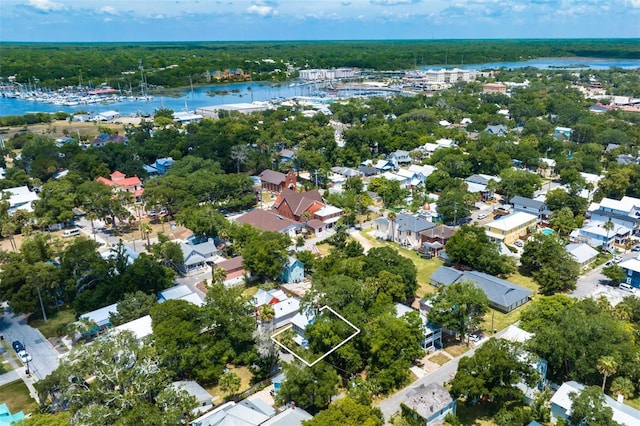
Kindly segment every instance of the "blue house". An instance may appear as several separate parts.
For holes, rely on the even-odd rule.
[[[304,278],[304,264],[298,260],[292,257],[288,257],[287,261],[280,276],[281,280],[286,283],[296,283],[301,282]]]
[[[158,176],[166,174],[168,170],[174,162],[174,159],[171,157],[166,157],[162,158],[158,158],[154,163],[148,165],[144,165],[143,167],[150,177],[153,176]]]
[[[626,274],[626,283],[637,289],[640,289],[640,259],[636,258],[624,261],[618,264],[624,271]]]
[[[0,426],[9,425],[16,423],[25,419],[25,414],[21,411],[12,414],[5,402],[0,405]]]
[[[409,392],[405,401],[401,403],[402,416],[408,420],[412,424],[428,426],[434,424],[441,424],[444,419],[449,412],[456,414],[456,401],[444,387],[436,383],[432,383],[426,386],[424,384]]]

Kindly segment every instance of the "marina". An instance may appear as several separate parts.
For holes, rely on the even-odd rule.
[[[101,85],[96,88],[70,88],[53,90],[29,84],[25,85],[16,83],[0,86],[0,116],[21,116],[29,113],[82,112],[93,114],[114,110],[118,111],[120,115],[152,115],[157,109],[166,108],[175,111],[191,111],[204,107],[229,104],[274,101],[299,97],[327,97],[384,96],[393,94],[404,93],[401,87],[376,87],[359,84],[334,85],[326,81],[292,81],[280,83],[248,82],[181,88],[153,96],[147,89],[146,81],[141,77],[140,87],[136,96],[131,89],[123,90]],[[640,60],[628,60],[588,58],[541,58],[533,60],[518,62],[499,62],[480,64],[460,65],[456,67],[465,70],[484,70],[488,69],[533,67],[543,69],[604,69],[616,67],[629,69],[640,68]],[[438,66],[423,67],[424,71],[438,68]]]

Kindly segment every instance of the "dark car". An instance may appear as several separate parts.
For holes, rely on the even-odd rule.
[[[19,341],[14,341],[12,344],[13,349],[18,353],[24,350],[25,349],[23,344]]]

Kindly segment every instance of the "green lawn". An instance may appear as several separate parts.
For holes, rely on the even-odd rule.
[[[0,401],[6,403],[12,413],[23,411],[25,415],[35,411],[38,406],[35,400],[31,397],[28,389],[22,380],[17,380],[0,387]]]
[[[497,408],[491,404],[482,404],[474,406],[472,405],[467,406],[462,400],[458,400],[456,414],[462,425],[469,426],[485,426],[494,425],[493,416],[497,412]]]
[[[46,338],[59,337],[58,329],[62,326],[65,326],[70,323],[74,322],[76,320],[74,312],[68,308],[67,310],[63,310],[56,314],[49,317],[46,322],[40,319],[30,321],[30,325],[39,329]]]
[[[435,287],[431,286],[429,282],[429,277],[444,263],[440,260],[435,258],[431,259],[424,259],[419,256],[416,251],[403,248],[397,244],[392,242],[378,240],[366,232],[361,232],[361,235],[374,247],[380,247],[387,246],[397,250],[399,254],[411,260],[417,268],[417,279],[419,286],[417,293],[418,296],[422,297],[426,294],[435,292]]]
[[[526,308],[528,304],[525,304],[506,314],[493,309],[491,309],[485,316],[479,327],[490,335],[494,329],[499,331],[519,321],[521,313]],[[507,280],[530,290],[534,291],[532,298],[536,297],[538,290],[538,286],[531,277],[525,276],[518,272],[516,272],[507,278]]]
[[[450,358],[442,354],[437,354],[429,358],[429,361],[436,363],[441,366],[450,361]]]

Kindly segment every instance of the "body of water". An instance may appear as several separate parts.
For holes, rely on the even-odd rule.
[[[557,58],[540,58],[516,62],[496,62],[479,64],[457,65],[447,65],[446,68],[455,68],[475,70],[496,69],[502,68],[511,69],[530,67],[547,70],[556,68],[561,69],[607,69],[615,67],[619,68],[630,69],[640,68],[640,59],[617,59],[597,58],[575,57],[561,57]],[[428,66],[422,68],[424,69],[437,69],[445,66],[443,64],[438,66]]]
[[[297,96],[313,96],[319,89],[314,85],[302,85],[295,83],[270,84],[258,82],[239,83],[189,88],[173,92],[176,96],[154,96],[152,100],[122,100],[118,102],[105,104],[82,104],[74,106],[59,105],[22,99],[0,97],[0,116],[21,116],[28,113],[39,112],[47,112],[52,113],[60,111],[71,113],[82,111],[94,113],[116,110],[122,115],[141,114],[153,114],[157,108],[167,108],[175,111],[194,110],[200,107],[234,103],[249,103],[255,101],[265,101],[276,98],[289,98]],[[627,59],[569,58],[542,58],[519,62],[499,62],[458,66],[458,68],[481,70],[488,69],[533,67],[541,69],[568,68],[573,69],[606,69],[614,67],[629,69],[640,68],[640,60]],[[430,66],[423,69],[437,69],[443,66]]]
[[[124,99],[118,102],[101,104],[102,103],[82,104],[70,106],[28,100],[17,98],[8,98],[0,97],[0,116],[21,116],[28,113],[39,112],[45,112],[52,113],[62,111],[70,113],[81,111],[96,113],[115,110],[119,112],[122,116],[134,114],[153,114],[157,108],[166,108],[176,111],[194,110],[200,107],[237,103],[250,103],[254,101],[265,101],[276,98],[288,98],[298,96],[312,96],[318,89],[313,85],[301,85],[290,83],[285,83],[277,85],[257,82],[248,82],[208,86],[203,86],[172,91],[172,95],[162,96],[156,95],[150,100],[132,100]]]

